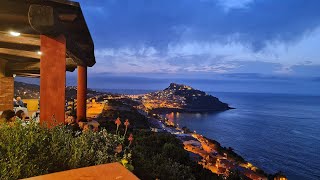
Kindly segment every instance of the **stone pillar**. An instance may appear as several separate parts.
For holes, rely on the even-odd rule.
[[[78,66],[78,72],[77,97],[77,120],[84,119],[86,118],[86,109],[87,91],[87,67],[85,66]]]
[[[6,77],[6,61],[4,60],[0,60],[0,111],[9,110],[13,110],[13,106],[14,90],[14,78],[12,77]]]
[[[64,123],[65,119],[65,97],[66,75],[66,41],[65,36],[61,35],[57,37],[50,37],[43,35],[40,36],[41,42],[41,51],[42,53],[40,63],[40,122],[45,123],[50,127],[51,127],[60,123]]]
[[[6,71],[5,70],[7,61],[5,60],[0,59],[0,78],[7,76],[6,75]]]

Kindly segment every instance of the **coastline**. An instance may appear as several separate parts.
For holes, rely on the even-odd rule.
[[[190,153],[190,157],[198,157],[192,160],[196,161],[205,168],[211,171],[216,174],[220,175],[227,176],[233,173],[239,173],[251,179],[266,179],[273,175],[265,173],[265,172],[244,159],[244,158],[235,152],[233,150],[231,147],[223,147],[218,141],[206,137],[193,131],[194,132],[190,131],[187,127],[182,128],[182,129],[172,122],[164,119],[159,115],[160,113],[154,113],[157,111],[152,111],[148,113],[153,115],[144,114],[149,120],[153,127],[151,129],[155,132],[166,132],[174,135],[184,144],[184,149]],[[167,113],[165,111],[161,111],[161,114]],[[184,110],[179,112],[185,112]],[[158,109],[157,112],[160,112]]]
[[[155,114],[161,114],[175,112],[183,113],[181,112],[188,113],[215,113],[222,112],[228,110],[235,109],[237,108],[229,107],[225,109],[198,109],[186,108],[180,109],[182,108],[155,108],[149,111],[150,113]]]

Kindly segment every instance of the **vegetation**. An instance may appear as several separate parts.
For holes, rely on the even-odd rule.
[[[40,86],[36,84],[30,84],[16,81],[14,82],[15,92],[14,90],[15,97],[19,96],[23,99],[39,99],[40,95]],[[77,93],[77,88],[72,86],[68,86],[67,88],[66,86],[66,99],[69,101],[76,99]],[[104,93],[93,90],[88,88],[87,91],[87,97],[89,98],[97,96],[106,95],[110,94],[108,93]]]
[[[189,155],[183,148],[181,141],[176,138],[172,135],[167,133],[155,133],[144,131],[139,130],[134,132],[135,139],[133,144],[132,153],[133,166],[135,167],[134,172],[139,178],[144,179],[188,179],[221,179],[220,177],[208,170],[204,169],[199,165],[197,163],[190,160]]]
[[[108,103],[107,107],[112,107],[109,109],[105,109],[102,113],[100,122],[101,126],[105,127],[109,130],[112,130],[114,126],[114,122],[118,117],[122,120],[129,119],[130,121],[130,128],[143,129],[149,129],[148,121],[146,117],[142,115],[135,109],[130,105],[126,104],[122,102],[124,100],[116,100],[110,99],[109,101],[108,99]]]
[[[111,132],[123,134],[127,130],[129,134],[132,133],[134,138],[132,145],[132,164],[134,167],[133,173],[141,179],[183,179],[223,179],[221,177],[202,167],[202,166],[191,160],[188,152],[184,150],[182,142],[173,135],[166,133],[154,133],[147,129],[141,129],[134,124],[146,124],[145,127],[148,127],[145,116],[143,119],[137,111],[127,110],[130,106],[118,100],[109,100],[108,105],[110,109],[104,111],[102,117],[105,123],[101,124],[108,129],[108,132]],[[130,115],[133,115],[134,121],[129,117],[130,124],[128,129],[125,125],[125,121]]]
[[[55,172],[77,168],[113,162],[122,162],[124,166],[131,170],[134,168],[130,165],[131,159],[131,154],[128,148],[118,148],[121,147],[127,147],[124,145],[125,139],[121,136],[109,133],[105,130],[98,132],[88,132],[84,133],[78,137],[74,137],[70,131],[63,126],[58,126],[51,129],[32,123],[26,126],[25,127],[18,123],[13,126],[4,125],[0,127],[0,179],[17,179],[35,176]]]

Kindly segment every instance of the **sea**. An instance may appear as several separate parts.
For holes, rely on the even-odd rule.
[[[217,97],[222,101],[227,103],[236,109],[215,113],[175,113],[168,115],[177,124],[181,127],[185,126],[209,138],[217,140],[223,146],[228,147],[232,147],[234,151],[243,157],[248,161],[259,167],[268,173],[273,173],[281,171],[287,176],[289,180],[320,180],[320,96],[293,95],[281,94],[247,93],[215,93],[211,92],[210,94]]]
[[[168,114],[169,118],[181,127],[185,126],[209,138],[216,140],[226,147],[232,147],[234,151],[256,166],[268,173],[273,173],[281,171],[287,176],[289,180],[320,180],[320,96],[299,95],[287,94],[255,93],[221,92],[206,92],[218,98],[223,102],[227,103],[235,109],[214,113],[174,113]],[[135,91],[135,94],[141,94],[149,91]],[[131,93],[128,91],[123,91],[120,93]]]

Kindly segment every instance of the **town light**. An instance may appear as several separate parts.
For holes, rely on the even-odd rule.
[[[8,33],[12,36],[17,37],[21,35],[21,33],[13,31],[11,31]]]

